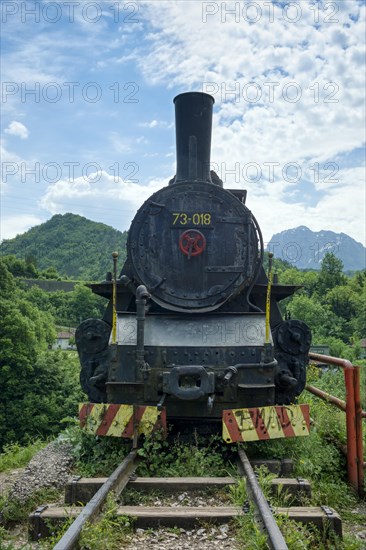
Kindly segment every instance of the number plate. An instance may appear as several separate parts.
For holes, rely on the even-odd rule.
[[[213,216],[208,212],[172,212],[172,227],[211,227],[213,223]]]

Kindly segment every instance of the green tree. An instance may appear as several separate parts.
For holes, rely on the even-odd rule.
[[[340,321],[330,310],[327,306],[322,304],[318,301],[303,294],[299,294],[294,296],[289,304],[288,303],[287,309],[292,319],[298,319],[303,321],[311,328],[313,335],[313,341],[321,340],[316,343],[324,343],[323,340],[330,336],[339,337],[342,329]]]
[[[70,295],[69,312],[70,318],[75,326],[85,319],[93,317],[102,317],[107,302],[98,296],[92,293],[90,289],[84,285],[78,284]]]
[[[326,253],[322,262],[321,269],[318,279],[317,290],[320,296],[322,296],[329,290],[339,285],[344,285],[347,280],[343,273],[343,262],[339,259],[332,253]]]
[[[280,274],[279,282],[282,284],[301,285],[303,288],[302,292],[310,297],[316,289],[318,281],[318,274],[313,271],[307,271],[307,272],[299,270],[297,268],[291,267],[293,268],[287,269]]]
[[[331,337],[333,336],[328,336],[326,340],[326,344],[329,345],[330,351],[331,356],[343,358],[352,361],[357,360],[359,352],[359,347],[352,347],[348,345],[343,341],[339,338]]]
[[[280,305],[282,312],[288,311],[292,317],[304,320],[310,327],[313,333],[313,343],[329,344],[333,355],[356,359],[359,353],[358,341],[366,334],[366,270],[356,273],[350,279],[342,273],[343,263],[332,254],[326,254],[320,272],[304,272],[294,268],[288,269],[281,273],[280,283],[300,285],[303,287],[297,294],[282,301]]]
[[[77,358],[72,359],[67,353],[47,351],[48,345],[54,341],[56,334],[53,316],[49,311],[41,310],[47,308],[47,300],[41,290],[25,290],[16,285],[16,281],[7,268],[5,262],[0,261],[0,343],[1,350],[0,365],[1,392],[0,397],[0,450],[4,444],[16,441],[23,443],[28,439],[37,436],[45,437],[59,430],[59,424],[62,417],[75,414],[78,401],[82,396],[78,380],[79,368]],[[37,300],[41,308],[36,305]]]
[[[38,272],[33,263],[32,264],[28,257],[28,261],[26,261],[19,259],[14,255],[8,255],[2,257],[2,261],[5,265],[10,273],[15,277],[34,278],[38,278]]]
[[[47,279],[60,279],[60,275],[57,271],[57,269],[53,266],[51,266],[41,272],[41,277]]]
[[[28,431],[25,425],[25,407],[31,387],[31,381],[36,374],[35,367],[38,355],[42,349],[46,348],[48,343],[54,341],[55,335],[52,316],[39,310],[29,302],[19,293],[14,292],[10,298],[0,296],[0,306],[2,314],[0,320],[0,346],[2,351],[0,359],[0,377],[2,384],[2,390],[0,398],[0,447],[5,443],[18,440],[23,440]],[[37,433],[37,421],[35,417],[34,422],[33,436]],[[48,385],[43,390],[48,392],[52,389]]]
[[[328,291],[324,298],[324,302],[329,305],[334,314],[345,319],[345,320],[349,321],[356,315],[359,308],[360,302],[359,298],[355,292],[351,289],[349,285],[343,285],[341,286],[337,286]]]
[[[48,312],[55,316],[56,310],[52,303],[51,296],[52,298],[52,293],[46,292],[36,285],[35,285],[27,289],[27,298],[39,309],[43,311]]]

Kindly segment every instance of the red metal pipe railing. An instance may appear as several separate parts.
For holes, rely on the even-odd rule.
[[[328,402],[333,404],[338,408],[341,410],[346,411],[346,402],[323,391],[311,385],[307,384],[306,389],[315,395]]]
[[[354,365],[353,377],[354,375],[354,388],[355,410],[356,436],[357,455],[358,475],[358,483],[359,491],[363,491],[364,473],[364,468],[363,463],[364,459],[363,454],[363,448],[362,425],[362,408],[360,386],[360,368]]]
[[[362,418],[366,416],[366,411],[362,411],[360,392],[360,367],[354,365],[349,361],[344,359],[313,353],[309,353],[309,358],[318,362],[339,366],[343,369],[344,375],[346,394],[346,400],[345,402],[318,389],[310,385],[306,385],[306,389],[315,395],[345,411],[346,415],[347,451],[347,465],[348,479],[351,484],[360,495],[363,491],[364,472],[365,464],[363,454],[362,425]]]

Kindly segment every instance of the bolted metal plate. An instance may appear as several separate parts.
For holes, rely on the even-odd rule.
[[[166,412],[165,408],[160,411],[156,407],[152,406],[121,404],[81,403],[79,405],[79,418],[81,427],[88,433],[100,436],[107,436],[128,438],[132,438],[136,429],[139,435],[143,434],[147,436],[157,429],[162,429],[166,432]]]
[[[223,431],[222,435],[225,442],[229,443],[247,441],[252,441],[291,437],[308,436],[310,431],[310,426],[309,405],[305,404],[299,405],[277,406],[271,406],[256,408],[249,408],[226,410],[223,411],[222,423]]]
[[[145,337],[144,342],[146,346],[175,347],[230,346],[263,346],[265,341],[265,314],[255,314],[250,316],[234,315],[227,316],[221,315],[213,315],[209,317],[200,315],[180,317],[160,315],[154,316],[148,315],[145,320]],[[136,346],[137,324],[135,315],[118,314],[117,321],[117,342],[119,345]]]

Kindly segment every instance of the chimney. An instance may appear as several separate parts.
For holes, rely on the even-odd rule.
[[[174,97],[175,111],[176,137],[176,145],[177,167],[174,183],[185,181],[203,181],[212,183],[210,172],[211,137],[212,125],[212,117],[214,98],[206,93],[194,92],[187,92]]]

